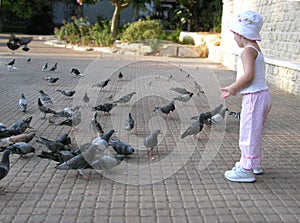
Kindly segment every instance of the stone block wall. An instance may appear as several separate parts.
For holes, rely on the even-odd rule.
[[[236,65],[235,63],[239,50],[234,42],[232,33],[227,29],[227,22],[231,20],[236,13],[248,9],[256,11],[264,17],[264,24],[261,31],[262,41],[259,43],[265,56],[266,56],[267,79],[270,84],[283,89],[293,94],[300,95],[300,11],[300,0],[223,0],[222,30],[221,35],[221,44],[219,48],[214,46],[209,48],[209,58],[221,63],[234,70]]]

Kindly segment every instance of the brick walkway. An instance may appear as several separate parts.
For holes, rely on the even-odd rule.
[[[111,116],[101,115],[100,120],[106,130],[113,127],[116,131],[115,136],[135,146],[137,152],[112,172],[98,173],[94,170],[85,170],[90,179],[86,180],[75,176],[75,171],[56,170],[54,162],[40,159],[37,155],[46,148],[35,142],[30,142],[36,149],[36,155],[20,158],[16,155],[11,157],[11,168],[8,176],[0,182],[6,193],[0,196],[0,222],[138,222],[300,222],[300,182],[299,178],[300,142],[299,136],[300,98],[272,87],[273,105],[264,136],[264,155],[263,166],[265,173],[257,178],[257,182],[250,184],[232,183],[225,180],[223,176],[224,171],[230,169],[239,158],[238,137],[238,120],[228,117],[222,124],[211,129],[206,128],[201,132],[199,143],[189,138],[180,141],[180,135],[191,122],[190,117],[208,110],[221,102],[219,88],[234,80],[235,73],[207,60],[151,57],[139,57],[103,54],[95,52],[77,52],[63,48],[54,48],[44,44],[36,38],[30,46],[31,50],[26,53],[19,50],[13,55],[5,45],[7,36],[1,34],[0,41],[1,117],[0,121],[8,126],[17,120],[33,115],[32,127],[37,130],[37,135],[53,139],[62,133],[69,132],[75,142],[81,144],[93,137],[89,129],[85,129],[85,124],[90,122],[90,109],[83,107],[83,122],[77,131],[70,133],[70,127],[57,126],[39,119],[43,116],[37,109],[36,101],[39,96],[38,92],[41,88],[52,97],[56,110],[82,103],[81,99],[84,92],[88,92],[92,100],[91,105],[109,101],[108,96],[113,95],[115,99],[133,91],[138,92],[127,105],[121,105],[113,109]],[[167,89],[178,86],[194,90],[194,80],[197,80],[205,92],[183,106],[176,102],[176,111],[166,122],[159,113],[152,112],[155,106],[165,105],[169,99],[178,95]],[[155,160],[149,160],[142,142],[143,138],[156,128],[161,129],[160,142],[155,154]],[[136,128],[131,136],[123,127],[130,110],[136,122]],[[17,103],[21,92],[27,96],[29,103],[28,111],[25,115],[19,111]],[[230,110],[239,111],[241,98],[233,97],[225,101]],[[73,100],[65,99],[56,89],[73,89],[77,91]],[[47,62],[51,65],[58,61],[58,68],[56,73],[41,72],[41,66]],[[92,84],[98,83],[108,77],[112,80],[105,89],[91,88]],[[84,71],[85,78],[75,78],[69,73],[72,66]],[[57,76],[61,79],[53,87],[42,79],[47,76]],[[15,57],[17,70],[7,71],[5,64]],[[120,71],[125,75],[124,80],[118,80],[117,75]],[[25,59],[29,56],[33,59],[29,64]]]

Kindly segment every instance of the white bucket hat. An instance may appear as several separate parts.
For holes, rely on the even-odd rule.
[[[228,23],[228,27],[231,31],[236,33],[248,39],[252,40],[261,41],[261,38],[259,33],[263,24],[263,20],[261,16],[257,13],[253,11],[249,10],[237,14],[233,20]]]

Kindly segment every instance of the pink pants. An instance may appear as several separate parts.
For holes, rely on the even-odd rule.
[[[240,124],[240,135],[239,144],[241,152],[240,165],[245,169],[255,169],[261,167],[262,153],[262,141],[263,129],[265,125],[269,111],[270,111],[272,102],[272,98],[271,94],[268,90],[253,93],[242,95],[242,106]]]

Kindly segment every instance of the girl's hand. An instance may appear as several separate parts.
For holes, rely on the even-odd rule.
[[[237,90],[236,90],[230,85],[231,86],[224,87],[220,89],[222,92],[221,96],[219,96],[223,99],[224,99],[232,95],[236,95],[237,94]]]

